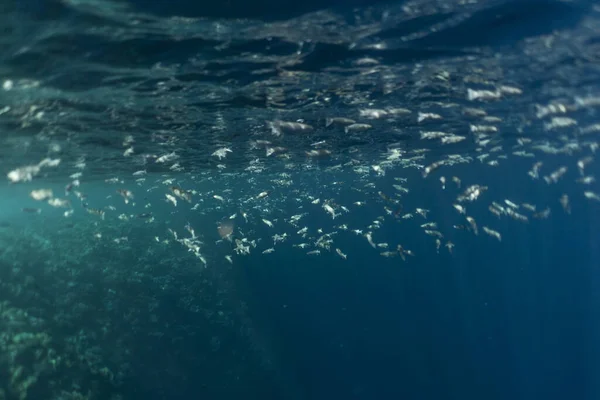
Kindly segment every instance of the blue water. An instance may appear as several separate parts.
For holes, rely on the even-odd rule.
[[[600,396],[600,200],[598,151],[600,7],[594,2],[553,0],[456,2],[452,1],[229,1],[206,4],[191,1],[61,0],[0,1],[0,167],[7,184],[0,188],[0,399],[277,399],[597,400]],[[460,196],[471,185],[485,186],[477,199],[461,202]],[[430,132],[463,137],[457,144],[423,137]],[[347,128],[351,122],[327,122],[341,116],[370,127]],[[33,190],[52,189],[49,199],[36,200]],[[494,202],[504,208],[499,217],[489,211]],[[25,168],[33,171],[28,178],[15,173]],[[304,127],[280,125],[281,121],[309,125]],[[217,228],[231,224],[229,237]],[[456,211],[456,203],[467,208],[465,216]],[[530,174],[539,161],[539,178]],[[564,176],[551,176],[565,166]],[[510,217],[511,210],[527,220]],[[465,219],[474,218],[478,231]]]
[[[266,264],[257,260],[260,270],[253,279],[265,305],[270,310],[290,349],[290,357],[311,399],[335,396],[350,398],[510,398],[594,398],[598,391],[599,344],[594,333],[598,331],[598,244],[593,238],[598,236],[598,213],[580,204],[581,217],[557,217],[551,223],[513,230],[500,249],[493,243],[471,245],[459,255],[439,257],[425,254],[409,266],[396,263],[376,265],[368,254],[357,254],[350,270],[344,262],[320,263],[307,267],[300,262],[285,258]]]

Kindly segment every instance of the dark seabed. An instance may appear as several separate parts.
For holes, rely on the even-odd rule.
[[[600,146],[600,4],[583,0],[248,1],[0,0],[0,167],[5,180],[0,196],[0,400],[274,399],[597,400],[600,396],[600,197],[598,153]]]

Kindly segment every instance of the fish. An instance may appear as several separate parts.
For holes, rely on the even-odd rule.
[[[345,133],[349,133],[362,132],[367,130],[372,129],[372,125],[368,124],[360,123],[355,123],[345,127]]]
[[[100,209],[88,207],[86,207],[86,211],[90,214],[100,216],[103,221],[105,218],[105,211]]]
[[[128,190],[124,189],[120,189],[116,191],[119,194],[123,197],[125,204],[128,204],[130,200],[134,198],[134,196],[132,192]]]
[[[325,122],[325,126],[327,127],[334,126],[344,126],[351,125],[356,123],[356,121],[352,119],[341,117],[335,117],[331,118],[326,118]]]
[[[280,136],[286,133],[292,133],[296,134],[301,133],[310,133],[315,129],[310,125],[299,122],[289,122],[278,120],[268,122],[271,132],[275,136]]]
[[[173,196],[169,194],[165,194],[165,197],[168,199],[166,200],[170,202],[175,206],[177,206],[177,199]]]
[[[180,199],[181,199],[190,203],[192,202],[192,196],[190,192],[185,190],[178,186],[171,186],[170,189],[173,194]]]
[[[268,196],[270,192],[268,191],[264,191],[260,193],[256,196],[256,199],[260,199],[264,198]]]

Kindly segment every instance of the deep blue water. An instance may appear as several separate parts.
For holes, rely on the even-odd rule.
[[[250,279],[289,347],[289,358],[311,398],[435,398],[448,399],[565,398],[596,398],[599,389],[597,377],[600,357],[600,345],[595,334],[600,327],[597,267],[598,263],[598,213],[580,203],[579,216],[558,216],[550,223],[513,231],[499,250],[494,242],[469,246],[459,255],[439,257],[425,255],[409,266],[397,263],[377,266],[369,255],[358,253],[350,271],[344,262],[314,264],[309,267],[284,256],[273,263],[258,262],[247,265],[255,271]]]

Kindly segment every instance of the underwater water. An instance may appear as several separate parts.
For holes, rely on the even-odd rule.
[[[222,2],[95,0],[0,0],[0,167],[6,183],[0,188],[0,400],[50,399],[316,399],[562,399],[595,400],[600,398],[600,193],[598,153],[600,141],[600,4],[585,0],[471,1],[226,1]]]

